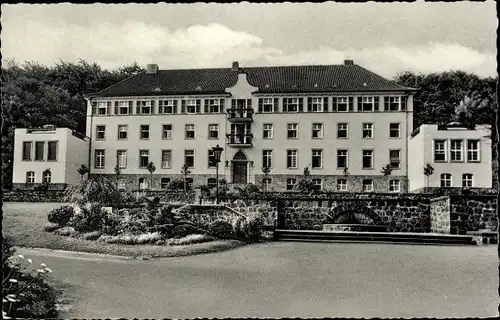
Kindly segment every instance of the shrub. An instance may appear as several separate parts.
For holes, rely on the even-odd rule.
[[[73,206],[65,205],[58,208],[53,209],[49,212],[47,216],[47,220],[52,223],[58,224],[58,225],[63,227],[67,225],[70,220],[74,215],[74,210]]]
[[[165,243],[165,241],[163,240],[159,240],[154,244],[159,246],[160,245],[164,245]]]
[[[72,236],[76,234],[76,232],[74,228],[72,227],[63,227],[54,231],[54,234],[62,236]]]
[[[140,244],[150,243],[154,243],[162,239],[160,232],[154,232],[152,233],[147,233],[141,234],[137,236],[137,243]]]
[[[167,190],[183,191],[184,189],[184,180],[182,179],[177,179],[170,181],[167,186]],[[189,189],[190,189],[190,185],[188,184],[186,184],[186,188]]]
[[[251,243],[258,242],[262,240],[262,236],[264,224],[265,220],[261,214],[257,212],[252,212],[249,216],[245,218],[241,217],[234,219],[232,224],[235,232],[235,237],[246,242]]]
[[[68,188],[65,194],[65,201],[80,204],[89,203],[97,203],[103,205],[114,203],[124,203],[121,193],[114,182],[106,178],[91,178],[80,184],[68,187]]]
[[[181,238],[191,234],[198,233],[200,232],[199,228],[197,228],[192,224],[186,222],[175,226],[172,230],[172,236],[176,238]]]
[[[70,221],[69,221],[68,225],[72,227],[77,231],[82,232],[87,232],[101,230],[103,226],[104,222],[104,217],[108,214],[103,211],[101,206],[97,204],[88,203],[85,207],[80,207],[76,210],[74,215]]]
[[[51,232],[52,232],[60,228],[61,226],[58,224],[49,222],[44,225],[44,231]]]
[[[81,235],[81,238],[85,240],[96,240],[100,238],[102,234],[102,232],[100,231],[95,231],[91,232],[85,233]]]
[[[210,236],[201,234],[193,234],[180,238],[174,238],[170,239],[167,241],[167,245],[173,246],[180,245],[187,245],[206,242],[213,241],[214,241],[214,238]]]
[[[221,239],[233,239],[234,237],[233,227],[229,222],[222,220],[217,220],[210,224],[208,228],[208,234],[216,238]]]

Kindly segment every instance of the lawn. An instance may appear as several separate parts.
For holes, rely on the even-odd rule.
[[[44,223],[47,223],[46,217],[48,212],[52,209],[62,205],[61,203],[3,203],[3,220],[2,227],[4,236],[12,238],[14,246],[33,248],[44,248],[56,250],[61,250],[136,257],[146,257],[150,258],[159,257],[170,257],[185,256],[226,250],[242,246],[242,242],[234,240],[215,241],[183,246],[130,245],[108,244],[68,237],[59,236],[43,230]]]

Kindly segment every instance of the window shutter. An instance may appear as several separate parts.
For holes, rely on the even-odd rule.
[[[91,102],[92,109],[92,113],[94,116],[97,112],[97,102]]]
[[[118,107],[118,101],[115,101],[114,104],[114,114],[117,115],[119,114]]]
[[[252,99],[247,99],[247,108],[252,108]]]
[[[274,112],[279,112],[279,98],[274,98],[273,111]]]
[[[220,99],[220,112],[223,113],[224,113],[224,105],[225,99]]]
[[[232,109],[236,109],[236,99],[231,99],[231,107]]]
[[[176,114],[177,114],[177,110],[178,100],[173,100],[173,113]]]
[[[288,100],[287,98],[283,98],[283,112],[287,112],[288,110]]]
[[[163,110],[163,100],[159,100],[158,107],[158,114],[162,114],[164,113]]]
[[[325,96],[324,98],[323,96],[323,112],[329,112],[329,97]]]
[[[133,101],[129,101],[128,113],[131,114],[133,113]]]
[[[401,99],[401,111],[406,111],[406,108],[408,96],[402,96]]]
[[[358,111],[362,111],[362,98],[363,97],[359,96],[357,98]]]
[[[196,113],[200,113],[201,111],[201,99],[196,99]]]
[[[374,98],[374,111],[379,111],[379,98],[381,97],[377,96],[375,97]]]
[[[332,111],[336,112],[337,110],[337,97],[332,97]]]
[[[209,104],[209,100],[208,99],[204,99],[204,113],[209,113],[209,107],[208,109]]]
[[[109,100],[107,103],[107,112],[106,110],[108,116],[109,115],[111,114],[111,103]]]
[[[136,101],[136,114],[141,114],[141,109],[140,111],[141,107],[142,101]]]
[[[307,103],[308,107],[307,108],[308,112],[311,112],[312,110],[312,97],[308,97],[307,99]]]
[[[156,114],[155,110],[156,104],[156,100],[151,100],[151,114]]]
[[[263,98],[259,98],[258,101],[258,111],[260,114],[263,110]]]
[[[298,98],[298,112],[303,112],[303,100],[305,99],[301,98]]]
[[[349,111],[354,111],[354,97],[349,97],[348,100],[349,107]]]
[[[383,96],[384,102],[384,111],[389,111],[389,97],[385,96],[384,98]]]
[[[184,114],[186,113],[186,100],[181,100],[181,113]]]

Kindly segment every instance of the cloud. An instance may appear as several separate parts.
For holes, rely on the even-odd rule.
[[[43,64],[52,65],[59,59],[75,62],[81,59],[99,64],[104,68],[115,68],[136,62],[142,65],[149,63],[158,63],[161,69],[172,68],[230,67],[232,61],[239,61],[242,66],[321,64],[340,64],[345,59],[352,59],[358,64],[383,76],[391,78],[398,73],[406,70],[425,73],[446,71],[452,69],[458,69],[484,76],[496,76],[496,63],[495,54],[491,52],[481,52],[457,43],[433,43],[417,45],[410,45],[403,47],[389,44],[368,48],[349,48],[342,50],[327,46],[296,52],[285,52],[281,49],[265,43],[259,36],[240,30],[234,30],[217,23],[210,23],[206,25],[197,25],[171,30],[161,25],[142,21],[127,21],[120,25],[115,24],[101,23],[91,27],[49,21],[42,23],[33,20],[25,21],[19,20],[4,27],[2,34],[2,52],[5,58],[13,57],[19,62],[36,60]]]

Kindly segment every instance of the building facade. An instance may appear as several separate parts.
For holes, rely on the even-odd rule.
[[[427,124],[419,127],[408,139],[408,146],[410,151],[409,164],[409,192],[432,188],[448,187],[459,188],[492,188],[492,148],[490,136],[491,132],[490,127],[486,125],[476,126],[474,130],[469,130],[455,124],[445,127],[441,127],[436,124]],[[424,169],[428,165],[433,168],[432,174],[425,174]]]
[[[77,183],[82,179],[77,170],[82,164],[87,165],[89,156],[89,139],[83,135],[67,128],[55,128],[54,126],[48,125],[41,128],[32,128],[28,129],[22,128],[15,129],[14,144],[13,189],[31,189],[40,184],[44,183],[55,189],[63,189],[68,185],[72,185]]]
[[[87,97],[87,134],[90,138],[90,175],[115,175],[115,167],[121,168],[121,188],[164,188],[172,179],[181,178],[182,165],[187,164],[191,173],[189,177],[195,185],[214,184],[215,169],[210,160],[212,147],[218,145],[224,148],[219,166],[220,177],[232,184],[256,183],[268,189],[281,190],[291,189],[308,167],[312,181],[322,190],[354,192],[406,192],[408,185],[408,136],[413,130],[413,99],[414,89],[401,86],[346,60],[344,65],[264,67],[240,68],[236,61],[231,68],[210,69],[160,70],[157,65],[148,65],[146,71]],[[149,173],[146,168],[148,162],[154,162],[153,185],[149,186]],[[387,177],[380,170],[387,165],[393,169]],[[264,177],[262,167],[270,167],[270,173]]]

